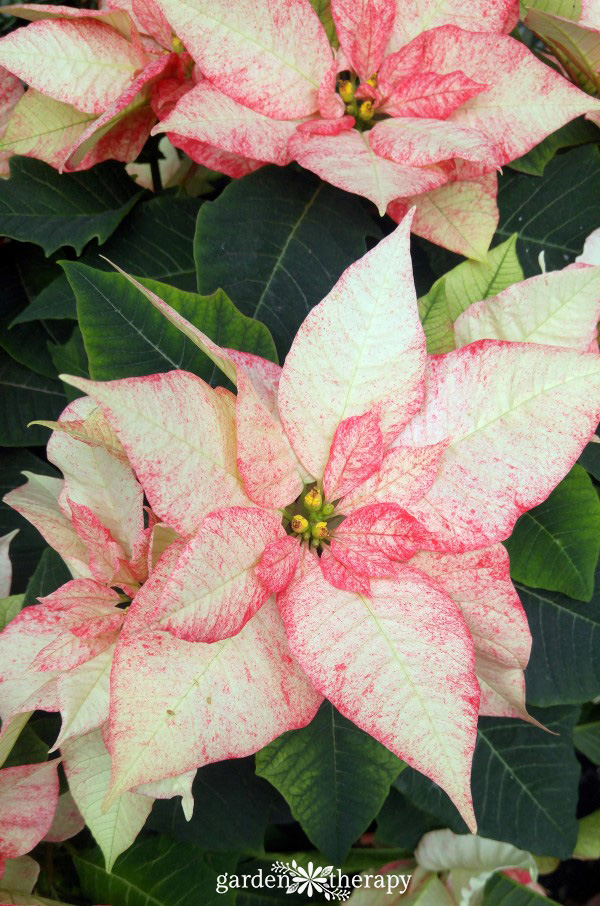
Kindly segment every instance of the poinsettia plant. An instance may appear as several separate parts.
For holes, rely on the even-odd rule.
[[[590,906],[597,888],[592,860],[600,859],[600,674],[600,510],[599,262],[598,0],[468,0],[256,0],[103,0],[70,5],[11,4],[0,18],[0,624],[0,903],[94,906],[343,902],[366,906],[493,906],[544,902]]]
[[[238,386],[236,396],[183,370],[104,383],[65,377],[90,395],[65,409],[49,443],[49,459],[63,471],[64,481],[35,476],[5,499],[36,525],[76,577],[11,621],[1,637],[3,733],[35,708],[61,711],[60,747],[75,800],[102,845],[101,809],[126,811],[131,819],[107,860],[131,843],[149,813],[152,798],[188,794],[194,770],[203,764],[250,755],[282,733],[310,724],[323,697],[388,749],[444,788],[473,832],[476,827],[469,781],[479,715],[528,719],[523,675],[531,646],[526,617],[510,579],[508,556],[502,545],[521,514],[542,501],[572,466],[595,429],[600,413],[600,356],[589,347],[599,313],[598,268],[583,264],[529,281],[469,309],[456,323],[456,351],[428,359],[412,280],[408,220],[344,273],[329,295],[305,319],[282,368],[258,357],[221,348],[148,289],[131,281]],[[564,315],[564,284],[582,283],[580,314],[562,348],[555,343]],[[107,763],[91,804],[81,778],[96,756]],[[542,288],[546,306],[529,307]],[[143,519],[143,495],[151,507]]]

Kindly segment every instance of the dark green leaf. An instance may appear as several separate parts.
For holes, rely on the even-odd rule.
[[[46,377],[55,378],[56,374],[47,346],[50,336],[42,323],[11,326],[13,320],[28,304],[28,299],[14,260],[13,242],[0,245],[0,272],[2,276],[2,292],[0,296],[0,348],[18,363]]]
[[[494,874],[486,884],[484,895],[483,906],[545,906],[558,906],[557,902],[531,890],[511,879],[501,874]]]
[[[30,724],[26,724],[6,760],[2,766],[4,768],[30,764],[35,764],[47,761],[48,757],[48,747],[38,735]]]
[[[579,600],[590,601],[594,588],[594,576],[600,550],[600,501],[591,480],[584,469],[576,465],[543,503],[522,515],[517,522],[511,536],[505,544],[509,552],[512,578],[528,586],[561,592]]]
[[[65,583],[71,580],[72,576],[62,558],[52,548],[47,547],[44,551],[35,570],[27,586],[23,603],[24,607],[36,604],[38,599],[50,594]]]
[[[580,456],[578,462],[598,481],[600,481],[600,443],[594,442],[589,442]]]
[[[0,186],[0,235],[40,245],[48,256],[62,246],[71,246],[79,255],[87,242],[96,237],[101,245],[111,234],[143,193],[128,176],[123,166],[113,162],[103,163],[87,171],[63,175],[47,164],[35,159],[15,157],[10,162],[11,177]]]
[[[178,840],[196,844],[212,851],[225,852],[239,851],[250,854],[262,854],[265,830],[278,797],[274,789],[264,780],[256,776],[253,757],[226,761],[206,766],[198,771],[193,785],[194,809],[192,818],[189,822],[185,820],[179,799],[156,801],[147,826],[168,834]]]
[[[376,840],[379,845],[401,847],[408,852],[412,852],[423,835],[432,830],[440,827],[440,820],[434,816],[420,809],[396,789],[392,788],[381,810],[377,816],[377,827]]]
[[[218,875],[235,871],[236,855],[206,853],[198,847],[176,842],[163,837],[153,837],[137,842],[118,859],[109,875],[99,849],[88,853],[77,853],[74,858],[84,894],[93,902],[125,906],[198,906],[233,906],[235,899],[234,891],[219,895],[216,891]]]
[[[93,248],[86,250],[80,262],[113,273],[113,268],[101,255],[118,265],[124,270],[139,277],[148,277],[188,291],[196,290],[196,277],[193,253],[193,240],[199,201],[192,198],[177,198],[168,193],[138,204],[100,250]],[[40,318],[77,318],[75,298],[66,277],[63,273],[59,278],[42,290],[29,307],[17,318],[15,324]]]
[[[18,315],[13,322],[15,325],[39,320],[66,319],[76,320],[76,304],[72,291],[64,273],[62,274],[39,293],[29,306]]]
[[[50,344],[49,349],[57,374],[69,374],[84,377],[89,377],[89,365],[80,328],[76,325],[70,338],[64,344]],[[80,391],[68,385],[63,384],[67,399],[71,401],[81,395]]]
[[[37,426],[27,427],[28,423],[35,420],[55,420],[66,404],[66,399],[60,382],[40,375],[15,362],[4,353],[0,353],[0,443],[4,446],[27,446],[44,444],[47,439],[47,431]]]
[[[472,790],[479,835],[511,843],[526,850],[562,859],[571,856],[579,828],[575,818],[580,767],[573,751],[572,734],[577,714],[577,708],[562,707],[549,709],[532,709],[531,714],[556,735],[518,720],[506,718],[481,718],[473,765]],[[445,793],[431,781],[414,770],[406,769],[396,781],[394,785],[418,807],[438,817],[443,825],[458,833],[465,833],[467,828]]]
[[[575,747],[591,761],[596,765],[600,765],[600,720],[594,720],[592,721],[579,724],[575,727],[573,736]]]
[[[532,653],[526,673],[528,700],[538,705],[586,702],[600,694],[600,660],[597,654],[600,641],[600,597],[599,574],[597,571],[595,592],[590,603],[580,603],[558,593],[531,589],[517,583],[516,587],[526,612],[533,639]]]
[[[562,269],[581,253],[585,239],[598,225],[598,207],[600,203],[600,152],[597,147],[589,145],[569,151],[555,157],[546,167],[543,178],[533,177],[507,169],[499,179],[498,201],[500,212],[497,241],[502,241],[516,231],[519,237],[517,248],[525,277],[540,273],[539,254],[544,251],[547,270]]]
[[[63,344],[49,344],[49,350],[57,374],[68,374],[89,378],[89,365],[82,334],[79,325],[75,325],[71,337]],[[63,383],[63,387],[68,403],[83,395],[78,389]]]
[[[6,450],[0,450],[0,536],[18,528],[19,532],[11,543],[10,549],[13,572],[12,594],[24,591],[27,583],[46,545],[38,531],[18,513],[1,500],[7,492],[25,484],[26,479],[21,473],[26,470],[38,474],[57,476],[54,469],[27,450]]]
[[[542,176],[546,166],[555,156],[558,150],[598,141],[598,131],[596,126],[582,117],[569,123],[550,135],[526,154],[509,164],[511,168],[523,173],[536,176]]]
[[[284,734],[259,752],[256,757],[257,773],[271,782],[286,799],[293,815],[315,846],[336,864],[342,863],[351,846],[376,816],[387,796],[392,782],[403,768],[403,763],[387,749],[338,713],[329,702],[324,702],[315,718],[307,727]]]
[[[366,236],[379,236],[379,230],[359,198],[340,191],[324,183],[308,172],[269,167],[263,168],[241,180],[233,181],[216,201],[204,203],[198,217],[195,248],[199,293],[208,294],[221,287],[245,314],[262,320],[271,330],[281,358],[285,356],[299,326],[310,309],[328,293],[343,271],[366,252]]]
[[[103,272],[78,263],[65,262],[64,267],[77,299],[79,321],[89,362],[91,378],[104,380],[150,374],[177,369],[189,370],[209,382],[215,375],[215,367],[202,351],[157,311],[141,292],[120,274]],[[276,357],[273,342],[265,325],[241,314],[221,290],[207,298],[150,280],[142,280],[144,284],[193,324],[221,345],[254,353],[270,359]]]

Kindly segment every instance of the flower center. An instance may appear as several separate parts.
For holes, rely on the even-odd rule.
[[[346,113],[354,117],[356,121],[356,128],[360,131],[370,128],[376,116],[382,117],[376,113],[379,103],[376,92],[378,81],[377,72],[362,83],[355,73],[347,71],[341,74],[337,83],[337,91],[346,106]]]
[[[331,537],[330,533],[332,520],[339,520],[339,514],[335,514],[335,506],[325,500],[316,484],[305,487],[297,499],[283,513],[283,524],[287,532],[297,536],[315,549],[321,548],[324,543],[329,543]]]

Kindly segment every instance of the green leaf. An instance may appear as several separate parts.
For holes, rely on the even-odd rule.
[[[192,291],[196,290],[196,274],[193,253],[193,239],[200,202],[194,198],[179,198],[167,193],[138,204],[103,246],[101,254],[129,273],[162,281],[184,290]],[[16,318],[15,324],[40,318],[77,318],[75,298],[66,276],[62,275],[40,292],[30,306]],[[80,262],[111,273],[113,269],[96,248],[90,248],[80,257]]]
[[[578,463],[584,467],[588,473],[592,475],[597,481],[600,481],[600,443],[595,441],[588,443],[579,458]]]
[[[494,874],[487,883],[484,890],[483,906],[559,906],[558,902],[527,888],[513,880],[501,874]]]
[[[531,589],[517,583],[516,587],[527,616],[533,639],[533,645],[526,676],[528,700],[538,706],[586,702],[600,694],[600,660],[597,655],[600,638],[600,590],[597,576],[595,592],[590,603],[580,603],[560,593]]]
[[[185,820],[179,799],[156,801],[146,827],[168,834],[181,842],[193,843],[216,852],[228,852],[239,851],[250,854],[264,853],[264,834],[278,797],[274,789],[261,778],[256,776],[253,757],[225,761],[203,767],[197,773],[193,785],[194,811],[190,822]]]
[[[528,9],[533,8],[569,19],[578,20],[581,14],[581,0],[523,0],[522,5]]]
[[[600,859],[600,809],[579,820],[579,831],[576,846],[572,857],[578,859],[593,860]]]
[[[234,906],[235,891],[222,894],[216,892],[218,875],[234,872],[237,860],[235,855],[206,853],[198,847],[172,841],[164,837],[152,837],[137,842],[117,860],[110,874],[106,871],[100,850],[74,854],[74,860],[84,894],[94,903],[126,904],[130,906],[179,906],[195,904],[199,906]]]
[[[24,594],[14,594],[4,598],[0,599],[0,630],[4,629],[9,622],[16,617],[22,608],[23,604]]]
[[[564,148],[572,147],[596,141],[598,137],[598,130],[596,126],[582,117],[569,123],[550,135],[526,154],[507,165],[514,170],[527,174],[537,176],[542,176],[546,166],[555,156],[558,151]]]
[[[7,492],[26,483],[21,471],[30,471],[36,474],[58,475],[53,468],[27,450],[0,450],[0,537],[18,527],[19,531],[11,543],[11,559],[13,566],[13,576],[12,591],[16,593],[24,591],[28,581],[36,566],[45,547],[46,543],[36,529],[19,514],[1,500]]]
[[[77,262],[65,262],[63,266],[77,299],[78,317],[89,362],[92,379],[105,380],[157,373],[177,369],[189,370],[209,382],[215,375],[215,368],[207,356],[150,304],[143,294],[122,275],[97,270]],[[264,325],[241,314],[221,290],[208,297],[186,292],[145,278],[142,282],[194,325],[223,346],[255,353],[271,360],[276,357],[273,341]]]
[[[13,447],[45,444],[48,433],[38,426],[27,428],[28,423],[35,420],[55,420],[66,405],[66,398],[60,382],[40,375],[19,364],[3,353],[0,354],[0,444]]]
[[[575,817],[580,769],[573,750],[572,733],[577,714],[577,708],[562,707],[549,709],[532,709],[532,715],[557,736],[522,721],[506,718],[480,718],[477,743],[473,762],[472,787],[479,836],[509,842],[525,850],[564,859],[569,857],[575,844],[578,826]],[[431,781],[412,769],[406,769],[393,784],[418,807],[438,817],[443,826],[447,826],[457,833],[465,833],[467,828],[445,793]]]
[[[335,47],[339,46],[335,25],[331,11],[331,0],[310,0],[311,4],[318,16],[330,42]]]
[[[257,773],[272,783],[286,799],[293,815],[315,846],[337,865],[343,861],[352,845],[376,816],[387,796],[392,782],[405,765],[387,749],[338,713],[329,702],[324,702],[313,721],[306,727],[286,733],[256,754]]]
[[[516,251],[516,242],[517,238],[516,234],[489,251],[484,261],[467,260],[461,263],[435,282],[427,294],[418,300],[419,312],[427,342],[427,350],[430,355],[444,353],[455,348],[453,324],[457,317],[473,303],[494,295],[511,285],[524,279]]]
[[[30,764],[35,764],[47,761],[48,757],[48,747],[44,742],[37,734],[31,724],[27,724],[23,729],[11,751],[3,765],[4,768]]]
[[[573,738],[576,749],[584,755],[596,765],[600,765],[600,720],[591,721],[579,724],[574,728],[574,733]]]
[[[377,827],[376,840],[379,845],[401,847],[409,853],[413,851],[421,838],[426,833],[440,827],[439,819],[419,808],[393,787],[381,810],[377,816]]]
[[[543,177],[537,178],[507,169],[499,179],[498,203],[501,216],[496,235],[500,242],[516,232],[518,237],[517,251],[526,277],[540,273],[539,256],[543,250],[547,270],[561,269],[574,260],[582,251],[585,238],[598,226],[598,199],[600,195],[600,152],[597,147],[589,145],[559,154],[547,165]]]
[[[76,325],[70,338],[64,344],[50,344],[49,349],[53,364],[58,374],[69,374],[84,377],[89,377],[89,365],[81,331],[78,325]],[[82,395],[76,388],[63,384],[63,388],[69,402]]]
[[[0,272],[2,276],[2,292],[0,296],[0,347],[12,358],[20,364],[46,377],[55,378],[56,374],[47,346],[50,336],[42,323],[12,326],[12,320],[29,304],[14,258],[14,243],[6,243],[0,246]]]
[[[143,193],[128,176],[123,166],[113,162],[103,163],[87,171],[63,175],[47,164],[35,159],[15,157],[10,160],[11,179],[3,182],[0,188],[0,235],[40,245],[48,256],[62,246],[70,246],[79,254],[87,243],[95,237],[101,245],[107,239]]]
[[[600,550],[600,502],[592,482],[584,468],[576,465],[543,503],[522,515],[517,522],[511,536],[505,543],[510,556],[511,574],[513,579],[528,586],[561,592],[579,600],[590,601],[594,590],[594,576]]]
[[[208,294],[221,287],[245,315],[258,318],[270,328],[281,358],[287,353],[298,328],[311,308],[325,297],[344,270],[366,252],[366,236],[380,236],[378,228],[360,199],[332,187],[305,171],[267,167],[229,185],[217,200],[203,204],[198,216],[195,246],[199,293]]]
[[[48,546],[44,551],[26,589],[23,603],[24,607],[36,604],[39,598],[49,595],[61,586],[73,578],[69,570],[59,554]]]

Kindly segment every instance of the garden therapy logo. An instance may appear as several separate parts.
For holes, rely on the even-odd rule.
[[[287,894],[305,894],[309,897],[323,895],[327,901],[344,901],[349,899],[353,889],[361,888],[378,890],[390,894],[406,894],[412,876],[392,873],[381,873],[348,875],[330,865],[326,867],[315,866],[310,861],[306,869],[298,865],[295,859],[291,863],[276,861],[272,864],[271,874],[264,872],[262,868],[251,874],[223,874],[218,876],[216,890],[217,894],[226,894],[229,890],[267,888],[285,890]]]
[[[350,889],[336,885],[333,876],[333,866],[321,867],[309,862],[307,870],[298,865],[293,859],[291,864],[277,861],[273,863],[272,872],[290,876],[292,883],[287,886],[287,894],[296,893],[301,894],[306,893],[309,897],[316,893],[322,893],[327,900],[347,900],[350,895]]]

